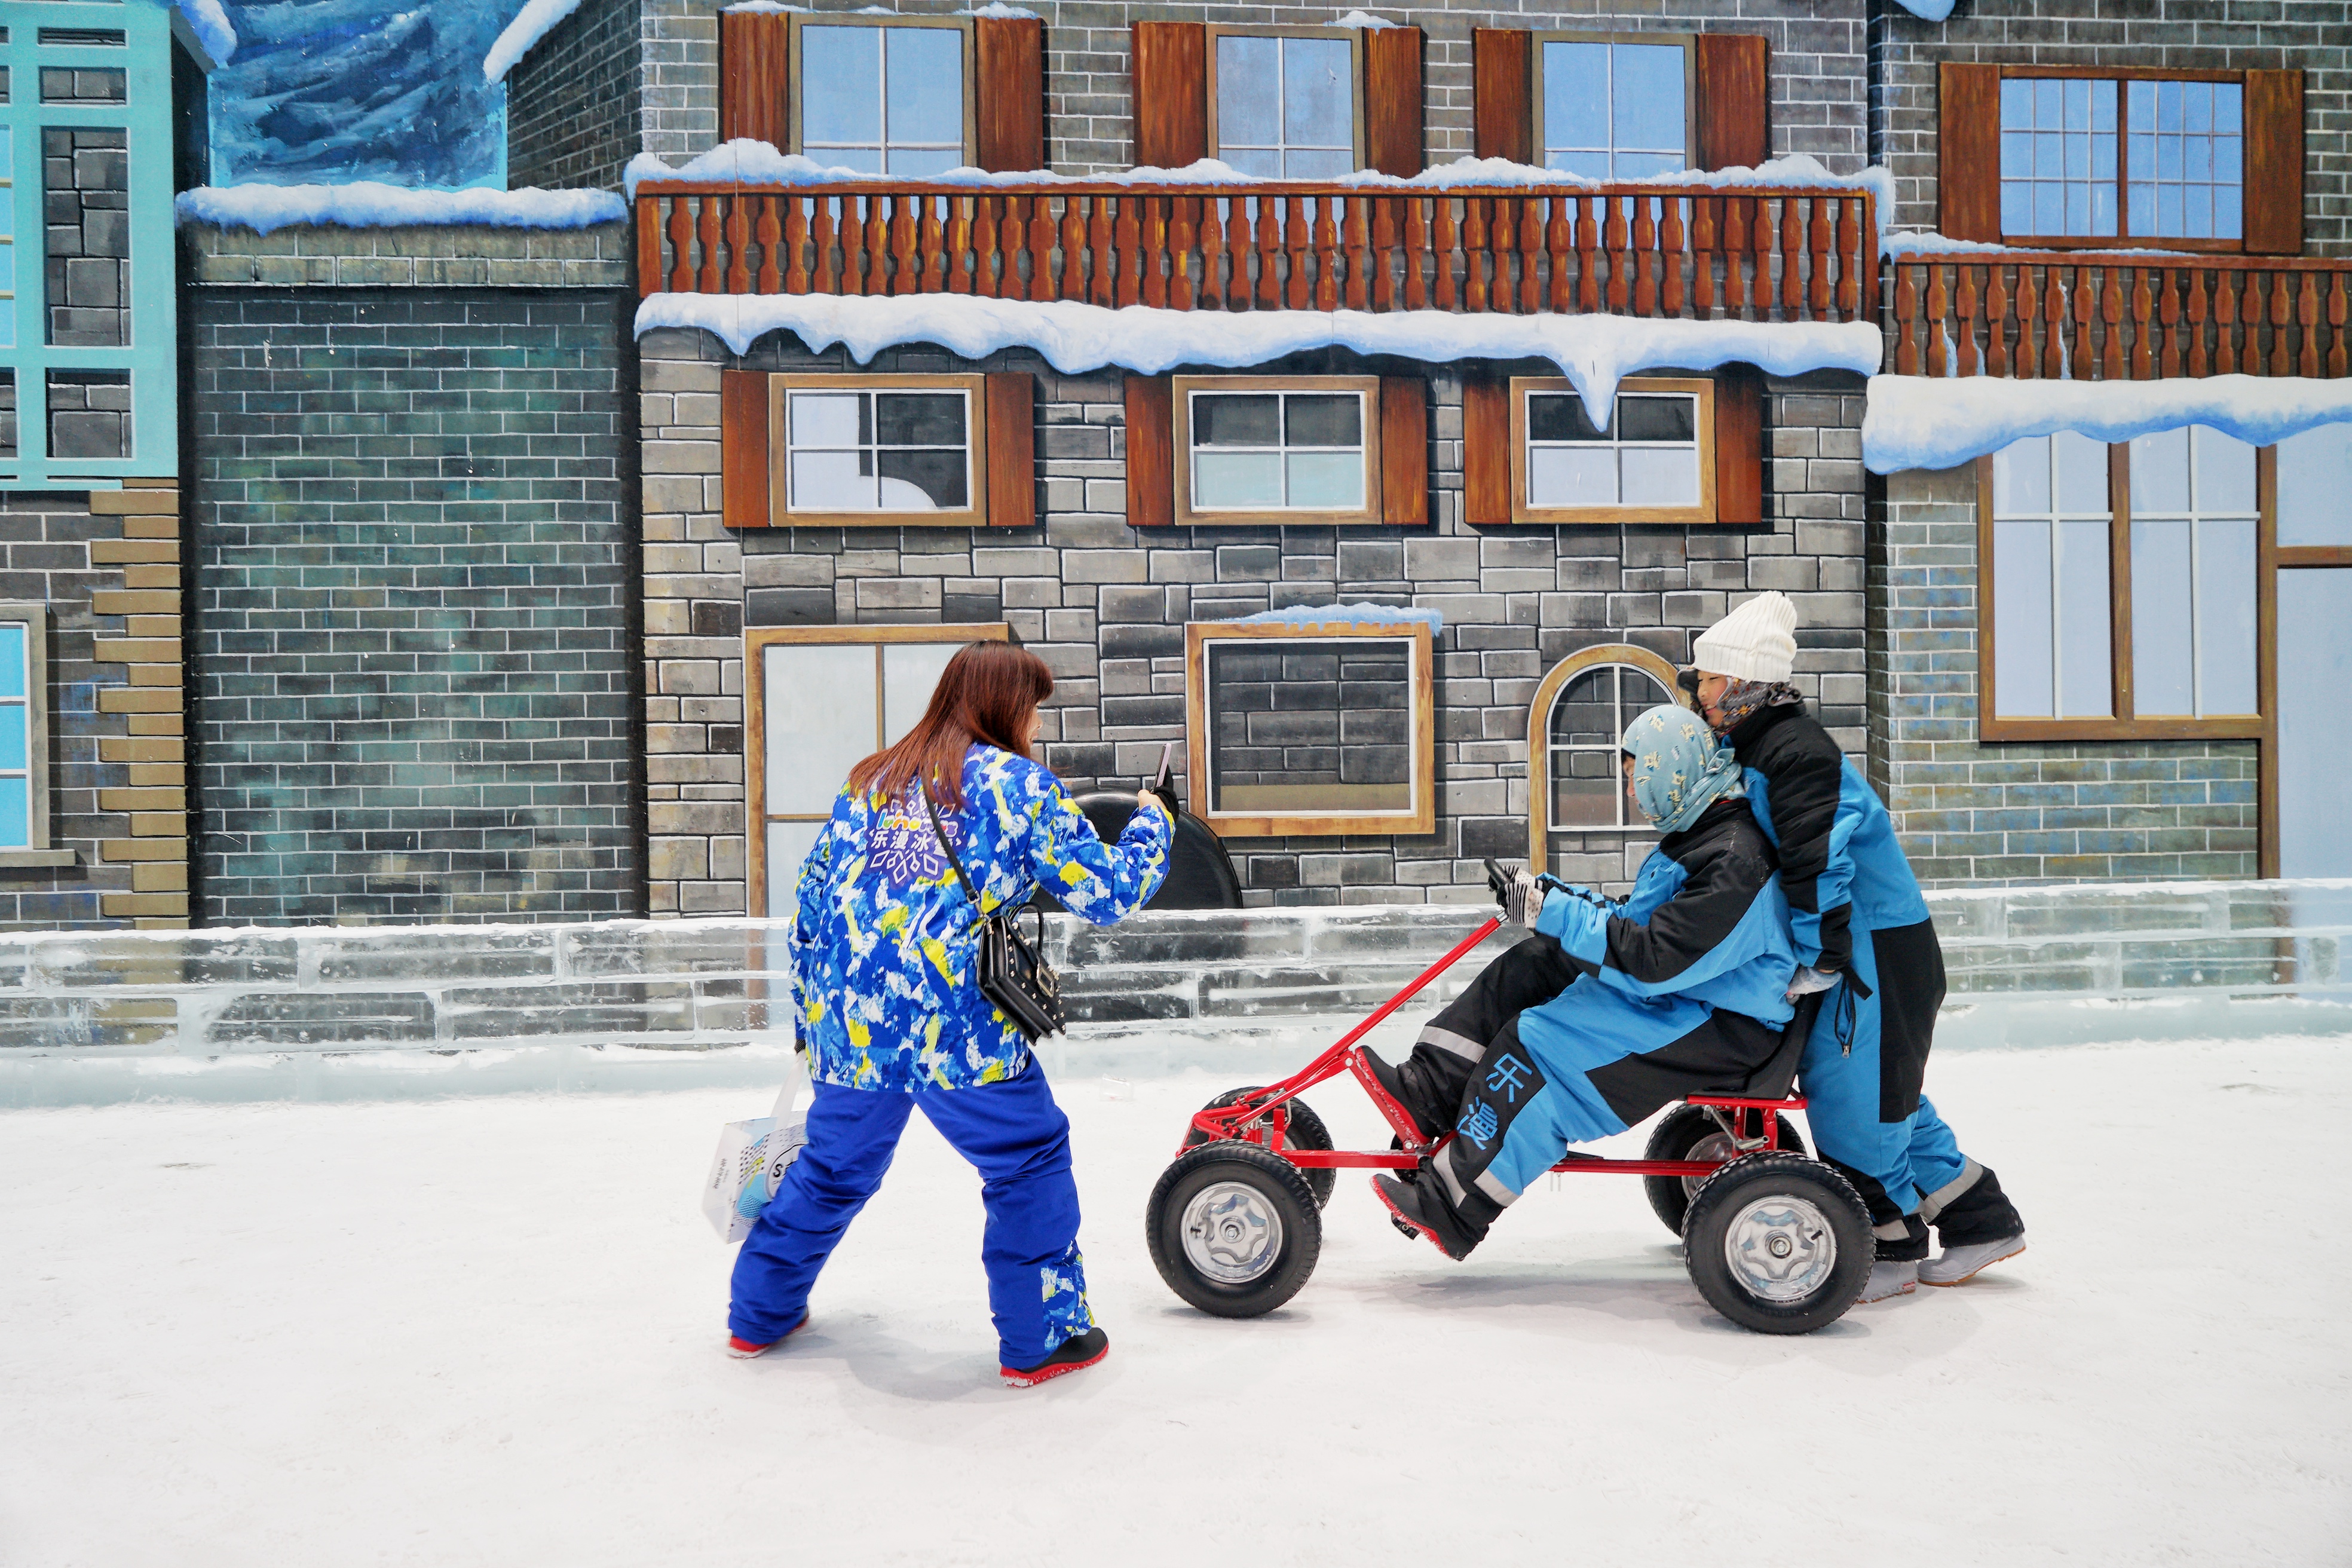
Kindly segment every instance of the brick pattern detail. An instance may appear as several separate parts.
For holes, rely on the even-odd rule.
[[[884,372],[1018,371],[1036,377],[1041,525],[1023,530],[726,530],[719,519],[719,379],[722,368],[847,371],[844,353],[810,354],[779,334],[740,362],[701,332],[660,330],[642,339],[651,909],[657,913],[725,912],[744,908],[741,625],[1007,622],[1055,671],[1046,758],[1074,790],[1130,782],[1156,763],[1161,741],[1182,738],[1182,623],[1294,605],[1370,600],[1439,607],[1447,618],[1438,651],[1439,830],[1429,837],[1233,840],[1252,902],[1286,905],[1483,899],[1482,856],[1526,854],[1527,708],[1546,668],[1581,647],[1625,640],[1682,661],[1691,637],[1751,591],[1780,587],[1795,596],[1805,618],[1799,679],[1852,752],[1864,748],[1864,482],[1859,453],[1862,382],[1834,374],[1770,385],[1770,529],[1467,528],[1461,522],[1461,380],[1442,366],[1430,381],[1433,527],[1129,529],[1125,520],[1123,377],[1115,371],[1065,377],[1023,350],[972,363],[922,348],[883,352],[867,368]],[[1645,846],[1594,834],[1563,869],[1618,883]],[[1331,353],[1274,368],[1325,374],[1408,374],[1417,367]]]
[[[0,928],[184,926],[188,911],[179,573],[181,548],[176,490],[135,482],[121,492],[16,494],[0,497],[0,597],[45,603],[48,609],[49,846],[74,852],[77,864],[66,868],[0,868]]]
[[[190,224],[179,228],[179,244],[192,281],[200,285],[322,286],[373,288],[570,288],[635,289],[635,278],[631,225],[618,221],[578,229],[545,230],[458,225],[358,228],[331,226],[291,226],[264,236],[247,228]]]
[[[202,899],[208,921],[577,918],[635,913],[640,900],[631,608],[626,298],[611,293],[191,289],[183,321],[191,335],[202,731]]]
[[[2259,874],[2256,748],[2252,741],[1983,745],[1977,741],[1977,592],[1975,474],[1972,466],[1940,472],[1911,471],[1886,479],[1868,564],[1870,775],[1893,811],[1914,869],[1930,884],[2094,879],[2163,880],[2252,878]]]
[[[509,188],[618,187],[622,169],[636,151],[644,105],[641,83],[643,11],[641,0],[587,0],[511,68],[507,79]]]
[[[2343,46],[2352,28],[2352,5],[2344,0],[2295,0],[2284,5],[2231,0],[2105,0],[2091,12],[2076,0],[1973,0],[1941,24],[1927,23],[1893,3],[1871,8],[1870,144],[1874,160],[1889,165],[1896,181],[1897,206],[1889,226],[1935,228],[1937,222],[1937,66],[1941,61],[2091,67],[2148,67],[2215,69],[2302,69],[2305,74],[2305,254],[2352,254],[2352,53]]]

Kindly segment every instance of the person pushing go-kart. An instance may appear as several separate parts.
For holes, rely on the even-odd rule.
[[[1493,1220],[1572,1144],[1616,1134],[1685,1095],[1732,1092],[1773,1056],[1794,1011],[1787,994],[1798,967],[1773,854],[1744,794],[1741,767],[1696,713],[1670,704],[1637,715],[1622,737],[1622,763],[1632,801],[1664,835],[1621,902],[1517,871],[1501,891],[1507,918],[1537,932],[1499,956],[1424,1031],[1412,1058],[1392,1067],[1367,1050],[1364,1062],[1429,1140],[1450,1129],[1454,1139],[1407,1173],[1374,1175],[1373,1189],[1399,1223],[1458,1261],[1480,1243]]]

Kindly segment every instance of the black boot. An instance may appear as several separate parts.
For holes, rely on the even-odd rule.
[[[1484,1237],[1486,1226],[1474,1225],[1459,1215],[1446,1200],[1440,1184],[1423,1161],[1422,1168],[1410,1173],[1414,1179],[1402,1179],[1406,1173],[1376,1174],[1371,1180],[1376,1194],[1401,1230],[1427,1238],[1449,1258],[1458,1261],[1466,1258]]]
[[[1107,1332],[1097,1325],[1064,1342],[1051,1355],[1034,1366],[1025,1369],[1000,1366],[1001,1377],[1013,1387],[1029,1387],[1047,1380],[1096,1364],[1107,1356],[1108,1342]]]
[[[1413,1061],[1410,1059],[1391,1066],[1371,1050],[1364,1047],[1360,1052],[1368,1068],[1388,1095],[1401,1106],[1414,1123],[1420,1142],[1425,1143],[1434,1139],[1444,1124],[1443,1110],[1433,1108],[1433,1099],[1423,1092]]]

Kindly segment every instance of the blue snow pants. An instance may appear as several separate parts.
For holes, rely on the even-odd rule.
[[[910,1112],[919,1107],[952,1148],[981,1172],[986,1216],[981,1252],[1003,1365],[1025,1370],[1045,1360],[1063,1342],[1092,1326],[1076,1237],[1080,1216],[1068,1142],[1068,1122],[1034,1063],[1017,1078],[950,1090],[872,1091],[819,1083],[807,1119],[807,1142],[741,1246],[732,1277],[730,1332],[753,1344],[773,1342],[803,1319],[811,1287],[848,1226],[881,1184]]]

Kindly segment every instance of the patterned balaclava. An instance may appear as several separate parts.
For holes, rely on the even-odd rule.
[[[1700,716],[1675,704],[1663,704],[1636,716],[1621,739],[1621,751],[1633,758],[1633,795],[1640,810],[1664,834],[1678,833],[1690,826],[1714,801],[1741,791],[1743,772],[1729,747],[1719,742]]]

